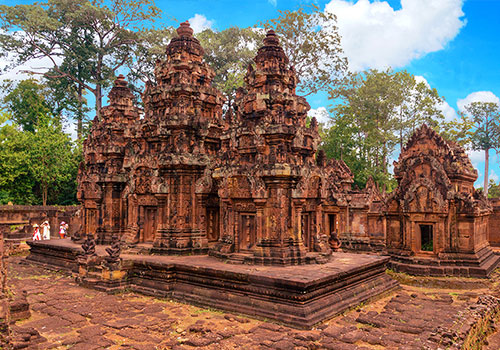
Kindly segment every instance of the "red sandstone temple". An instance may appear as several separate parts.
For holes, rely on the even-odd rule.
[[[237,261],[287,265],[327,261],[331,251],[328,241],[331,234],[347,230],[348,198],[351,191],[352,175],[345,163],[335,160],[326,161],[323,153],[318,153],[319,135],[315,118],[306,126],[307,113],[310,108],[305,99],[296,95],[297,78],[274,32],[269,31],[255,59],[255,66],[249,65],[244,87],[238,90],[235,105],[223,115],[224,97],[212,85],[213,71],[203,60],[203,49],[187,23],[183,22],[166,50],[166,59],[158,63],[155,70],[156,84],[148,84],[144,92],[144,117],[140,118],[141,111],[133,104],[133,98],[122,76],[118,77],[109,95],[109,106],[103,108],[100,118],[95,120],[89,137],[84,144],[84,161],[80,169],[78,198],[83,204],[84,233],[95,234],[99,243],[109,243],[116,232],[125,242],[146,251],[165,254],[209,253],[216,256]]]
[[[99,244],[109,244],[114,234],[141,253],[178,254],[207,254],[235,262],[274,265],[290,265],[327,262],[331,254],[330,237],[342,239],[344,249],[390,253],[393,267],[412,273],[431,275],[488,275],[497,262],[488,244],[488,219],[492,211],[486,199],[472,187],[477,175],[462,148],[447,143],[426,125],[416,132],[402,151],[394,172],[399,187],[387,198],[370,179],[363,191],[351,189],[353,177],[345,163],[334,159],[327,161],[322,151],[318,151],[319,138],[317,120],[306,121],[309,106],[304,98],[296,95],[297,77],[274,32],[269,31],[245,77],[245,87],[238,90],[235,102],[223,113],[224,96],[211,85],[215,73],[203,60],[203,49],[187,22],[181,24],[166,50],[165,60],[158,62],[155,69],[156,83],[147,85],[143,94],[144,112],[137,107],[122,75],[118,77],[109,95],[109,106],[103,108],[99,119],[94,120],[90,135],[84,145],[84,159],[78,175],[78,197],[83,205],[83,234],[94,234]]]
[[[80,232],[71,237],[81,245],[66,239],[31,242],[28,260],[73,271],[82,285],[107,291],[130,290],[272,319],[301,328],[308,328],[344,310],[397,287],[398,283],[385,273],[387,264],[398,270],[422,275],[452,275],[486,277],[497,265],[500,257],[492,252],[487,239],[500,243],[500,232],[491,229],[491,204],[473,186],[477,173],[462,149],[448,143],[425,125],[416,132],[402,151],[394,172],[399,185],[391,195],[382,194],[371,179],[364,190],[352,190],[353,175],[343,161],[325,159],[324,152],[318,150],[319,138],[317,120],[306,120],[309,106],[305,99],[296,95],[297,78],[274,32],[269,31],[245,77],[245,87],[238,90],[235,103],[223,113],[224,97],[211,85],[215,73],[203,60],[203,50],[187,22],[182,24],[166,50],[165,60],[158,62],[155,71],[156,83],[147,85],[143,95],[144,110],[138,109],[122,75],[118,77],[109,95],[109,104],[94,121],[90,134],[84,145],[84,159],[78,173],[78,197],[82,204]],[[355,254],[337,251],[342,243],[343,250],[377,254]]]

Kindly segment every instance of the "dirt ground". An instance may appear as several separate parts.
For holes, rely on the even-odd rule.
[[[438,329],[456,329],[466,322],[463,318],[465,308],[476,301],[479,295],[493,292],[484,288],[448,289],[403,285],[400,290],[347,312],[319,325],[310,331],[303,331],[248,317],[195,307],[170,300],[153,298],[129,292],[113,295],[80,287],[66,274],[50,271],[37,266],[21,264],[22,257],[10,257],[9,262],[9,286],[14,294],[25,292],[30,305],[31,317],[17,322],[12,328],[14,341],[28,341],[28,349],[194,349],[336,349],[445,349],[449,344],[439,334]],[[482,348],[490,350],[500,349],[500,332],[489,336],[489,344]]]

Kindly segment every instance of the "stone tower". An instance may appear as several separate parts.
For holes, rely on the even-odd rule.
[[[126,204],[121,197],[122,191],[126,184],[127,175],[122,168],[125,150],[128,143],[126,135],[126,130],[139,120],[140,111],[134,104],[134,97],[121,74],[116,80],[108,96],[109,105],[101,109],[101,115],[93,121],[90,133],[83,146],[83,161],[80,166],[78,174],[78,189],[77,196],[82,205],[83,234],[96,234],[98,243],[109,243],[113,234],[122,235],[126,220]]]
[[[147,84],[143,97],[145,109],[145,116],[131,132],[131,142],[125,166],[131,175],[124,194],[128,200],[128,232],[125,239],[130,243],[153,243],[153,251],[161,253],[189,253],[206,251],[208,247],[206,232],[200,218],[205,216],[203,203],[196,200],[196,183],[219,150],[222,127],[222,106],[224,99],[221,93],[212,86],[214,72],[203,60],[204,52],[188,23],[184,21],[177,30],[178,37],[173,38],[167,47],[165,60],[157,62],[155,70],[156,84]]]
[[[321,206],[328,196],[328,172],[324,164],[324,156],[317,160],[315,156],[319,142],[318,125],[314,118],[308,127],[305,119],[310,108],[304,97],[297,96],[295,92],[297,77],[275,34],[271,29],[266,37],[254,60],[255,66],[249,65],[245,80],[247,89],[240,89],[237,93],[233,113],[226,114],[227,127],[222,140],[223,153],[212,175],[217,185],[220,202],[220,240],[211,252],[212,255],[235,260],[266,264],[299,264],[311,262],[325,262],[331,253],[323,225],[323,214]]]

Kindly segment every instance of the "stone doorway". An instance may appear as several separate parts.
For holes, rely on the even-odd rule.
[[[207,209],[207,219],[206,223],[207,227],[206,226],[207,237],[209,242],[217,242],[219,238],[220,227],[219,226],[219,208],[209,207]]]
[[[433,252],[434,248],[433,235],[433,225],[429,224],[419,224],[420,230],[420,250],[426,252]]]
[[[328,230],[327,232],[329,238],[332,234],[332,233],[336,232],[336,215],[334,214],[328,214],[328,218],[327,225]]]
[[[143,242],[153,242],[156,230],[156,215],[157,211],[155,207],[146,207],[145,210],[145,218],[144,227]]]
[[[239,247],[239,251],[242,252],[249,251],[253,246],[256,242],[256,229],[255,214],[251,213],[242,213],[240,216],[240,224]]]

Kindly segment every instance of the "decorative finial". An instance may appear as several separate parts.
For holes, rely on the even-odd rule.
[[[266,37],[264,40],[264,44],[267,46],[279,46],[279,40],[274,30],[273,31],[272,29],[267,32]]]
[[[127,85],[127,81],[126,83],[124,75],[120,74],[116,79],[114,83],[114,86],[121,87],[126,87]]]
[[[179,28],[177,28],[177,32],[180,37],[192,37],[194,32],[190,25],[188,21],[185,21],[180,24]]]

